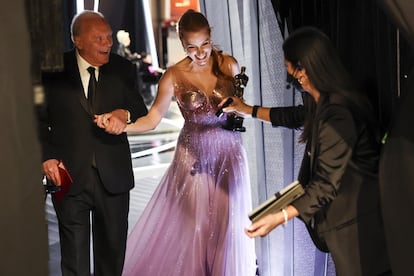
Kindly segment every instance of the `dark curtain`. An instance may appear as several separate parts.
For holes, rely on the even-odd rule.
[[[41,83],[41,71],[57,71],[63,69],[63,58],[61,54],[63,49],[63,43],[62,4],[60,0],[32,0],[34,1],[25,0],[26,12],[28,19],[28,25],[30,30],[31,48],[31,54],[32,77],[33,83]]]
[[[73,44],[71,38],[70,29],[70,25],[73,17],[76,13],[76,1],[74,0],[61,0],[62,2],[62,13],[63,31],[64,51],[67,51],[73,48]]]
[[[413,187],[414,176],[412,170],[414,148],[413,144],[414,136],[411,126],[413,122],[412,112],[414,100],[413,94],[414,54],[414,21],[412,16],[414,9],[414,5],[411,1],[394,0],[271,0],[276,13],[280,29],[290,31],[305,25],[313,25],[323,30],[332,39],[338,50],[344,63],[354,77],[369,95],[376,109],[383,133],[387,132],[388,137],[382,148],[379,171],[381,199],[387,242],[392,269],[395,275],[409,275],[412,270],[411,260],[410,256],[414,242],[412,235],[414,224],[410,219],[414,192]]]
[[[142,5],[142,1],[137,0],[133,1],[129,0],[106,0],[104,1],[100,1],[99,11],[104,15],[112,27],[114,44],[111,51],[116,52],[118,45],[116,37],[116,32],[121,29],[129,32],[131,40],[130,48],[132,52],[149,52],[147,44],[144,13]],[[70,36],[70,27],[71,21],[76,12],[76,0],[62,0],[63,10],[64,35],[65,49],[66,51],[74,47]],[[84,8],[87,9],[93,9],[93,1],[85,1]]]
[[[132,52],[144,52],[148,53],[149,49],[147,47],[147,38],[145,23],[144,11],[143,10],[142,1],[137,0],[133,1],[129,0],[108,0],[106,1],[102,1],[98,11],[103,13],[108,20],[113,30],[114,36],[114,44],[112,49],[115,53],[118,47],[118,43],[116,39],[116,32],[121,29],[129,32],[131,40],[130,48]]]
[[[271,0],[277,14],[279,25],[282,31],[286,29],[290,32],[302,26],[309,25],[315,26],[325,32],[334,43],[344,63],[354,78],[361,86],[361,90],[367,92],[376,110],[383,134],[388,129],[398,94],[398,81],[404,81],[404,75],[408,72],[412,59],[407,48],[407,42],[401,37],[397,37],[397,30],[375,0],[362,1],[358,0]],[[397,63],[398,59],[402,61],[399,68]],[[399,69],[401,74],[398,75]]]
[[[413,58],[414,42],[414,5],[413,1],[397,0],[377,0],[399,29],[403,37],[408,41],[411,47],[402,48],[401,69],[402,76],[401,87],[401,96],[392,120],[392,126],[385,144],[382,149],[382,155],[380,161],[380,182],[381,202],[389,255],[394,275],[412,275],[412,251],[414,244],[414,221],[411,216],[414,208],[414,175],[413,171],[414,155],[414,131],[411,127],[414,123],[413,109],[414,103],[414,70],[408,73],[410,67],[414,68]]]

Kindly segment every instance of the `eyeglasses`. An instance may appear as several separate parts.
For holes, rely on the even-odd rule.
[[[191,44],[186,46],[185,49],[187,53],[194,53],[198,51],[210,50],[212,44],[211,41],[212,40],[206,40],[199,46]]]

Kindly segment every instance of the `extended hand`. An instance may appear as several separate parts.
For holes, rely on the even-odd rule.
[[[232,102],[229,106],[223,108],[223,112],[227,113],[231,112],[235,112],[239,115],[241,115],[241,116],[250,114],[249,111],[251,107],[248,105],[244,103],[243,99],[241,99],[237,97],[232,97],[233,101]],[[226,102],[228,98],[225,98],[218,106],[218,107],[222,107],[225,102]]]
[[[99,127],[105,129],[106,132],[111,134],[118,135],[124,132],[125,128],[126,128],[127,124],[126,125],[125,111],[121,109],[117,109],[109,113],[105,113],[100,115],[95,115],[95,119],[94,121],[97,125]]]
[[[110,117],[112,117],[112,114],[110,113],[103,113],[105,114],[95,115],[95,117],[94,122],[96,123],[98,127],[105,129],[107,126],[109,122]]]
[[[279,211],[280,212],[270,214],[262,218],[255,222],[247,228],[245,229],[245,233],[252,238],[260,236],[263,237],[267,235],[268,233],[281,224],[285,224],[291,218],[298,216],[299,214],[298,210],[292,205],[285,208],[285,212]]]
[[[251,238],[257,237],[259,236],[263,237],[265,236],[271,231],[279,225],[284,223],[284,218],[282,212],[277,212],[279,213],[270,214],[266,216],[265,216],[252,224],[247,228],[245,229],[245,233]]]

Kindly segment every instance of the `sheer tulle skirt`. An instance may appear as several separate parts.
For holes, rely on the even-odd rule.
[[[215,127],[199,127],[186,125],[181,132],[172,164],[163,177],[153,196],[128,238],[126,258],[123,275],[156,276],[178,275],[183,276],[255,276],[255,259],[254,241],[245,235],[244,230],[249,224],[247,214],[251,209],[251,196],[248,171],[245,152],[241,142],[240,134]]]

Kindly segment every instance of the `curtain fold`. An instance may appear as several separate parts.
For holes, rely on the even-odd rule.
[[[118,47],[118,43],[116,37],[116,32],[121,29],[129,32],[131,40],[130,48],[132,52],[150,52],[146,28],[143,5],[142,4],[142,0],[108,0],[104,1],[100,1],[98,9],[106,18],[112,27],[114,43],[112,49],[115,53]],[[70,37],[70,26],[73,16],[77,13],[75,0],[61,0],[63,9],[64,47],[66,51],[74,47]],[[88,1],[84,7],[86,9],[93,7],[93,1]]]

